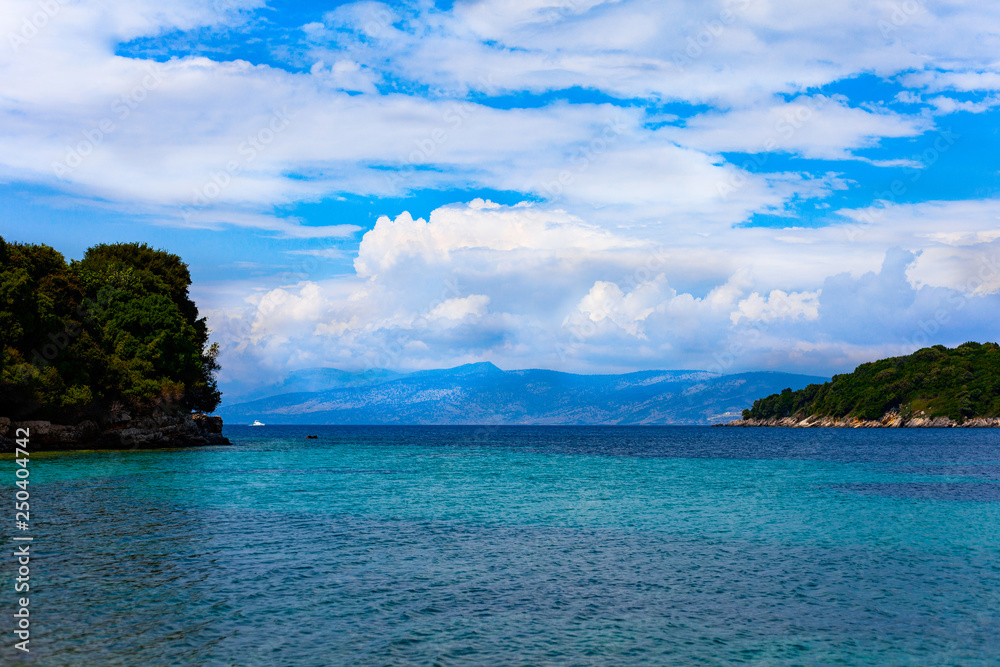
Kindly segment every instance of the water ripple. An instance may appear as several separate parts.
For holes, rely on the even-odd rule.
[[[508,441],[460,445],[467,432],[420,444],[428,431],[406,432],[340,431],[306,450],[272,432],[228,449],[63,456],[48,458],[34,493],[38,514],[33,659],[45,665],[324,665],[937,664],[992,665],[1000,662],[1000,555],[998,485],[976,472],[997,464],[989,433],[950,452],[916,434],[910,461],[898,441],[870,442],[865,456],[855,434],[843,436],[853,455],[790,456],[814,450],[814,435],[761,431],[736,449],[783,453],[776,457],[704,456],[717,429],[678,430],[669,449],[660,430],[646,441],[640,428],[594,443],[614,431],[546,430],[507,434]]]

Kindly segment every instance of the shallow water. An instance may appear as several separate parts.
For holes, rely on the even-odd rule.
[[[32,457],[33,581],[32,662],[49,665],[197,665],[748,664],[994,665],[1000,662],[1000,434],[993,430],[820,430],[645,427],[290,427],[226,427],[234,447],[189,450],[39,454]],[[13,592],[2,596],[5,618],[13,609]],[[9,630],[2,651],[11,656]]]

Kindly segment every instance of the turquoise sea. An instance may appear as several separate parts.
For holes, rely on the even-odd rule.
[[[31,459],[33,542],[31,664],[55,665],[1000,665],[1000,433],[994,430],[818,430],[655,427],[226,427],[235,446],[185,450],[35,454]],[[8,619],[1,663],[17,661]],[[4,617],[10,619],[15,594],[4,584]],[[9,581],[14,562],[6,557],[3,578]]]

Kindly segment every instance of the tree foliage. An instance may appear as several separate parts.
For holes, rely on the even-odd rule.
[[[1000,417],[1000,346],[994,343],[967,342],[953,349],[940,345],[919,350],[908,356],[890,358],[860,365],[853,373],[835,376],[825,384],[813,384],[793,393],[790,389],[755,401],[752,408],[743,412],[744,418],[763,419],[816,416],[875,420],[892,411],[897,411],[904,416],[948,417],[960,422],[971,417]]]
[[[215,380],[217,346],[208,344],[209,328],[187,293],[191,281],[188,269],[178,256],[142,244],[126,243],[93,246],[81,260],[67,264],[62,255],[47,245],[7,243],[0,237],[0,416],[71,421],[102,414],[121,405],[139,413],[213,411],[221,398]]]

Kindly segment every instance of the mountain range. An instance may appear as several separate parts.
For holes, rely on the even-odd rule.
[[[692,370],[654,370],[615,375],[582,375],[539,369],[503,371],[488,361],[446,369],[401,373],[379,369],[356,373],[334,369],[309,369],[295,372],[283,380],[244,397],[244,402],[224,404],[217,412],[229,424],[250,423],[257,420],[273,424],[665,424],[702,425],[728,421],[739,417],[755,400],[790,387],[794,391],[829,378],[776,372],[752,372],[728,375]]]

